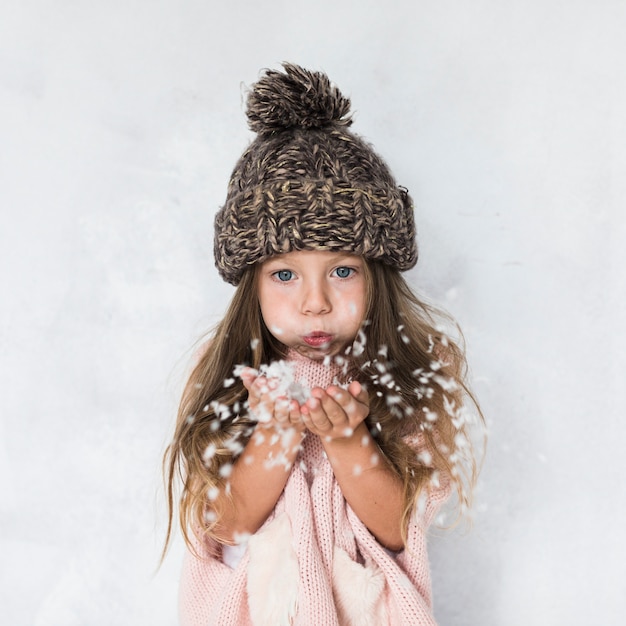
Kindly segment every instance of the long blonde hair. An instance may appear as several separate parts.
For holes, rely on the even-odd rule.
[[[344,357],[349,364],[348,376],[363,383],[369,389],[370,413],[365,421],[404,484],[404,505],[402,534],[405,541],[409,521],[420,495],[436,472],[445,472],[456,490],[460,510],[468,508],[477,475],[477,468],[467,411],[470,406],[481,423],[482,414],[466,384],[466,361],[462,345],[452,340],[440,327],[444,314],[423,302],[414,294],[398,270],[378,262],[366,261],[367,313],[360,331]],[[180,483],[179,522],[186,542],[190,544],[190,529],[210,534],[221,513],[212,506],[211,517],[207,517],[209,491],[224,487],[227,479],[219,470],[235,460],[249,439],[256,424],[246,413],[246,391],[241,380],[233,376],[234,366],[244,364],[256,367],[286,355],[286,347],[273,337],[263,322],[257,296],[257,271],[253,268],[245,273],[222,320],[214,330],[210,343],[193,369],[182,395],[173,438],[165,453],[163,463],[168,509],[168,522],[164,555],[171,539],[177,489]],[[428,456],[418,455],[411,441],[415,436],[424,437]]]

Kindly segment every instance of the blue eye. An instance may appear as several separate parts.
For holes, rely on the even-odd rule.
[[[279,280],[285,282],[291,280],[293,277],[293,272],[290,270],[282,270],[278,271],[274,274],[278,279]]]
[[[335,271],[337,276],[340,278],[347,278],[355,271],[351,268],[347,267],[338,267]]]

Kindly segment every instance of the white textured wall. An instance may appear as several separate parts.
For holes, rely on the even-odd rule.
[[[180,541],[162,569],[155,574],[164,513],[159,480],[159,458],[170,431],[186,357],[194,340],[219,317],[231,292],[219,279],[212,265],[212,216],[223,200],[229,171],[249,139],[242,107],[242,85],[254,82],[260,69],[287,60],[325,71],[354,100],[355,130],[372,141],[416,199],[421,259],[410,280],[455,314],[465,328],[475,384],[489,422],[491,438],[471,533],[438,536],[431,549],[436,610],[440,626],[577,626],[623,624],[626,617],[626,490],[624,486],[625,255],[626,11],[623,1],[429,2],[242,2],[218,3],[184,0],[2,2],[0,21],[0,622],[14,626],[174,625]]]

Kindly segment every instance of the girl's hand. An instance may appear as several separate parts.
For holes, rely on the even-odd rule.
[[[369,413],[369,404],[368,395],[359,382],[354,381],[345,389],[334,385],[325,390],[318,388],[314,388],[311,393],[312,397],[300,408],[301,418],[307,429],[323,438],[330,439],[350,438],[358,425],[363,422]]]
[[[275,380],[259,376],[257,371],[251,368],[244,368],[240,374],[243,383],[248,392],[248,400],[251,417],[257,420],[260,426],[273,427],[281,429],[287,429],[291,428],[300,431],[304,430],[304,426],[299,405],[296,401],[277,394],[277,384]]]

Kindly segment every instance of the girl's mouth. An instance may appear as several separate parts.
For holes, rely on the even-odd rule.
[[[304,342],[313,347],[321,347],[331,343],[333,336],[329,334],[321,332],[313,332],[303,337]]]

